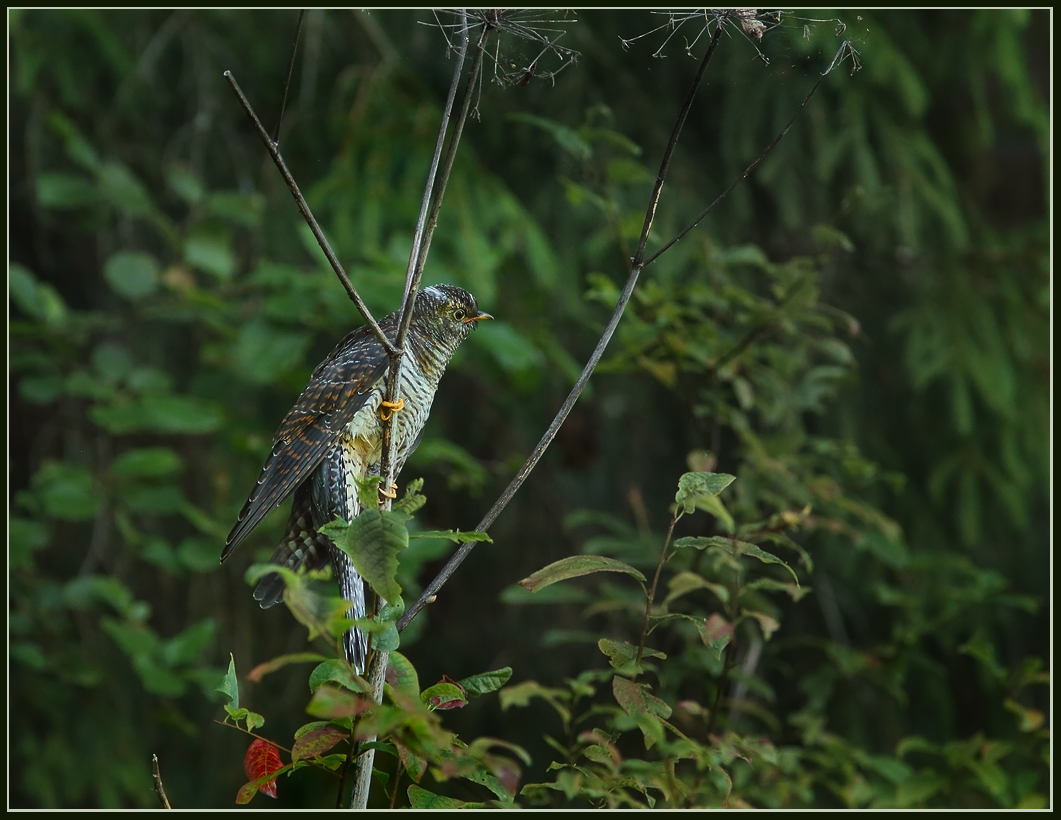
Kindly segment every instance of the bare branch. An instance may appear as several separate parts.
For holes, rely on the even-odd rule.
[[[579,378],[539,443],[498,499],[475,529],[483,532],[490,527],[525,481],[555,437],[577,400],[600,360],[615,331],[634,290],[642,267],[641,261],[662,188],[674,149],[698,88],[722,31],[720,26],[693,80],[667,146],[647,208],[641,239],[624,287],[605,330]],[[431,582],[417,601],[409,608],[398,622],[398,629],[402,630],[437,593],[471,551],[476,542],[466,542],[460,546],[435,579]]]
[[[396,348],[383,332],[353,285],[324,235],[281,155],[275,142],[271,139],[230,71],[225,71],[223,75],[228,81],[292,193],[298,207],[325,255],[355,306],[389,355],[394,355]]]
[[[157,755],[152,754],[152,774],[154,789],[158,797],[161,809],[173,809],[166,795],[161,776]]]
[[[692,230],[759,165],[780,141],[784,138],[819,87],[826,76],[834,70],[849,55],[853,62],[854,70],[858,70],[857,54],[851,46],[850,41],[845,41],[840,48],[827,69],[819,77],[785,126],[746,169],[706,208],[685,228],[665,244],[644,263],[645,268],[649,266]]]
[[[279,115],[273,137],[273,141],[278,147],[281,128],[286,106],[291,79],[293,71],[302,24],[305,13],[304,9],[299,11],[289,64],[283,91]]]

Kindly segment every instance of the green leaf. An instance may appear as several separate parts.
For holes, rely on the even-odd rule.
[[[183,466],[180,456],[170,448],[164,447],[148,447],[129,450],[123,453],[111,464],[110,471],[112,476],[122,478],[160,477],[176,474],[181,471]]]
[[[522,587],[534,592],[560,581],[599,572],[621,572],[632,576],[644,583],[645,577],[641,572],[625,563],[608,557],[591,555],[578,555],[559,560],[536,572],[519,582]]]
[[[62,172],[43,172],[36,179],[36,194],[39,205],[43,208],[59,210],[75,209],[95,204],[98,196],[98,188],[92,180],[82,175]]]
[[[734,476],[726,474],[703,472],[695,472],[682,475],[679,480],[678,490],[675,496],[676,503],[684,508],[685,513],[695,512],[697,496],[716,496],[735,480]]]
[[[52,517],[70,521],[86,520],[95,517],[101,502],[100,490],[96,477],[86,469],[63,462],[46,462],[32,479],[32,483],[44,511]]]
[[[18,263],[10,263],[9,268],[9,289],[11,298],[20,309],[30,318],[38,320],[49,325],[59,324],[65,317],[67,312],[65,303],[51,284],[40,282],[28,268]]]
[[[302,331],[293,331],[279,326],[262,317],[256,317],[245,324],[239,329],[236,340],[235,354],[239,375],[254,384],[268,384],[274,382],[278,376],[299,366],[303,363],[310,340],[309,334]],[[375,500],[371,506],[377,505]]]
[[[163,643],[161,656],[163,661],[170,665],[178,665],[191,664],[198,660],[201,655],[213,640],[217,630],[216,622],[210,617],[186,627],[182,632]]]
[[[743,618],[752,618],[757,622],[763,635],[764,640],[769,640],[774,632],[778,629],[780,625],[776,618],[760,611],[755,611],[742,609],[741,614]]]
[[[230,232],[218,226],[204,226],[196,227],[186,238],[183,250],[184,260],[190,265],[214,276],[221,281],[229,281],[236,271],[236,258],[231,246],[232,242]]]
[[[63,602],[73,610],[85,610],[97,603],[104,603],[114,608],[115,612],[130,618],[134,614],[135,600],[129,588],[120,580],[114,577],[99,575],[79,575],[67,582],[62,591]]]
[[[171,189],[186,202],[193,205],[199,202],[204,194],[204,186],[196,173],[187,166],[180,164],[172,164],[166,168],[166,179]]]
[[[120,210],[132,217],[141,217],[150,215],[154,210],[154,205],[146,187],[123,163],[112,161],[103,164],[98,171],[99,188],[106,198]]]
[[[212,432],[221,426],[223,416],[218,405],[191,396],[165,395],[151,395],[142,396],[138,401],[95,406],[89,409],[89,415],[92,420],[112,433],[123,434],[143,430],[165,433],[200,434]]]
[[[703,550],[719,550],[737,557],[745,554],[755,558],[764,563],[784,566],[792,576],[798,587],[799,583],[797,575],[787,563],[753,544],[724,536],[715,536],[685,537],[674,540],[675,549],[693,548]]]
[[[160,268],[158,262],[151,255],[142,252],[120,251],[111,256],[104,264],[104,277],[114,292],[131,301],[136,301],[150,295],[157,290],[160,278]]]
[[[488,542],[493,543],[492,537],[488,533],[480,531],[470,531],[450,530],[436,531],[423,531],[413,532],[409,534],[409,539],[420,538],[443,538],[457,543],[474,542]]]
[[[424,483],[424,478],[416,478],[408,482],[402,498],[392,503],[392,508],[397,511],[403,512],[411,516],[426,504],[426,497],[420,492]],[[411,538],[416,536],[411,533]]]
[[[628,666],[632,669],[631,665],[637,657],[637,646],[625,641],[618,641],[602,638],[598,642],[598,647],[603,654],[608,657],[610,666],[618,670],[625,670]],[[666,654],[645,646],[641,657],[651,657],[666,659]]]
[[[349,555],[356,569],[378,595],[386,601],[393,601],[401,595],[401,588],[397,582],[398,556],[408,545],[409,534],[406,526],[409,516],[401,512],[364,509],[347,528],[334,522],[325,525],[319,529]]]
[[[504,667],[497,670],[477,674],[460,680],[459,684],[469,696],[474,697],[499,690],[511,678],[512,672],[511,667]]]
[[[646,748],[651,748],[657,741],[658,718],[667,719],[671,714],[671,708],[664,702],[650,693],[646,684],[639,684],[620,675],[615,675],[612,680],[612,691],[616,701],[627,714],[636,718],[650,718],[646,721],[638,720],[638,725],[644,736]]]
[[[133,369],[132,361],[126,346],[110,341],[105,341],[98,344],[91,354],[92,364],[100,377],[110,384],[116,384],[125,379],[130,375]]]
[[[9,549],[9,569],[14,570],[29,570],[33,565],[33,553],[49,544],[49,533],[48,528],[44,523],[24,518],[10,517],[8,527]]]
[[[464,801],[435,794],[414,784],[410,784],[407,790],[407,794],[411,809],[441,809],[445,810],[452,809],[469,808],[480,804],[470,804]]]
[[[420,698],[423,703],[433,709],[439,709],[446,710],[463,707],[467,702],[466,695],[459,686],[453,683],[447,683],[443,682],[429,687],[421,692]]]
[[[180,488],[173,484],[154,485],[141,482],[125,484],[118,491],[118,498],[131,512],[154,514],[165,514],[179,512],[187,502]]]
[[[368,693],[372,690],[363,679],[355,675],[349,663],[336,659],[324,661],[314,668],[309,678],[309,691],[314,692],[326,682],[335,682],[354,692]]]
[[[678,573],[668,581],[668,595],[663,602],[665,606],[679,597],[700,589],[705,589],[711,592],[725,605],[729,600],[729,590],[724,585],[708,581],[701,576],[693,572],[685,570]]]

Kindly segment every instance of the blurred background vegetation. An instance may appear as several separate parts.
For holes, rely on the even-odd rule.
[[[1049,487],[1049,11],[908,11],[839,14],[860,57],[832,72],[779,148],[705,222],[647,270],[604,363],[547,456],[477,550],[402,639],[424,682],[511,666],[516,681],[553,686],[606,663],[596,639],[638,629],[618,586],[569,584],[545,606],[511,586],[544,564],[581,551],[614,554],[648,572],[656,564],[680,473],[711,468],[737,476],[726,503],[739,524],[810,508],[787,553],[810,594],[767,607],[778,628],[747,629],[726,726],[788,751],[736,783],[745,801],[760,806],[1044,807],[1048,791]],[[230,806],[243,777],[244,737],[221,726],[216,686],[232,652],[239,670],[304,646],[305,632],[282,607],[260,612],[242,578],[244,567],[271,554],[284,514],[271,516],[251,547],[219,567],[219,552],[280,422],[320,358],[359,320],[221,75],[231,69],[270,130],[277,117],[296,11],[10,11],[9,805],[21,807],[151,806],[150,754],[157,753],[175,807]],[[465,285],[496,318],[463,347],[443,382],[424,441],[402,478],[425,477],[424,528],[472,528],[537,441],[594,345],[625,276],[659,158],[706,40],[701,17],[672,32],[658,13],[584,11],[523,17],[581,55],[572,65],[507,31],[496,42],[450,186],[425,280]],[[377,316],[395,310],[452,57],[430,11],[307,13],[280,148],[351,277]],[[840,45],[836,12],[798,13],[755,42],[735,30],[723,37],[676,153],[648,250],[656,249],[709,203],[782,128]],[[463,736],[493,735],[529,749],[525,782],[547,780],[546,711],[507,709],[484,697],[446,719]],[[243,704],[267,715],[266,734],[281,739],[306,720],[304,678],[279,672],[243,689]],[[700,642],[672,639],[660,691],[712,705],[721,670]],[[432,577],[452,545],[422,541],[407,560],[407,599]],[[312,774],[282,782],[279,806],[328,806],[333,796]],[[703,515],[679,535],[713,533]]]

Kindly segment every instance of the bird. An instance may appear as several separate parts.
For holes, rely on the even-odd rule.
[[[314,370],[308,384],[280,425],[258,479],[227,538],[220,558],[223,563],[267,515],[293,493],[294,497],[285,533],[270,562],[291,569],[321,569],[331,563],[343,598],[350,603],[348,618],[363,618],[366,614],[364,586],[347,553],[335,546],[318,528],[338,517],[350,523],[361,511],[355,480],[380,474],[383,421],[393,415],[392,434],[395,440],[395,476],[419,443],[443,372],[461,342],[483,321],[494,318],[481,310],[468,290],[440,283],[418,291],[413,306],[400,382],[394,404],[385,401],[390,357],[368,325],[349,333]],[[353,626],[343,637],[344,655],[358,674],[364,673],[368,650],[367,635]],[[262,577],[253,594],[264,610],[283,600],[284,582],[277,572]],[[401,317],[397,311],[379,320],[379,327],[393,344]]]

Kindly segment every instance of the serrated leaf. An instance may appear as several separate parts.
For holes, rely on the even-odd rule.
[[[234,655],[230,653],[230,662],[228,670],[218,686],[215,690],[223,694],[229,701],[228,707],[234,710],[239,708],[239,691],[234,662]]]
[[[408,482],[403,497],[393,503],[392,509],[403,512],[411,516],[424,506],[426,502],[426,497],[420,492],[424,483],[424,478],[417,478]]]
[[[559,560],[536,572],[519,582],[522,587],[534,592],[560,581],[599,572],[618,572],[630,575],[644,583],[645,577],[641,572],[627,564],[611,558],[595,555],[578,555]]]
[[[386,511],[370,508],[362,511],[347,528],[330,523],[320,528],[320,532],[331,538],[334,544],[348,554],[357,571],[384,601],[394,601],[401,595],[401,588],[397,582],[398,556],[408,545],[409,534],[406,526],[409,516],[403,512]]]

